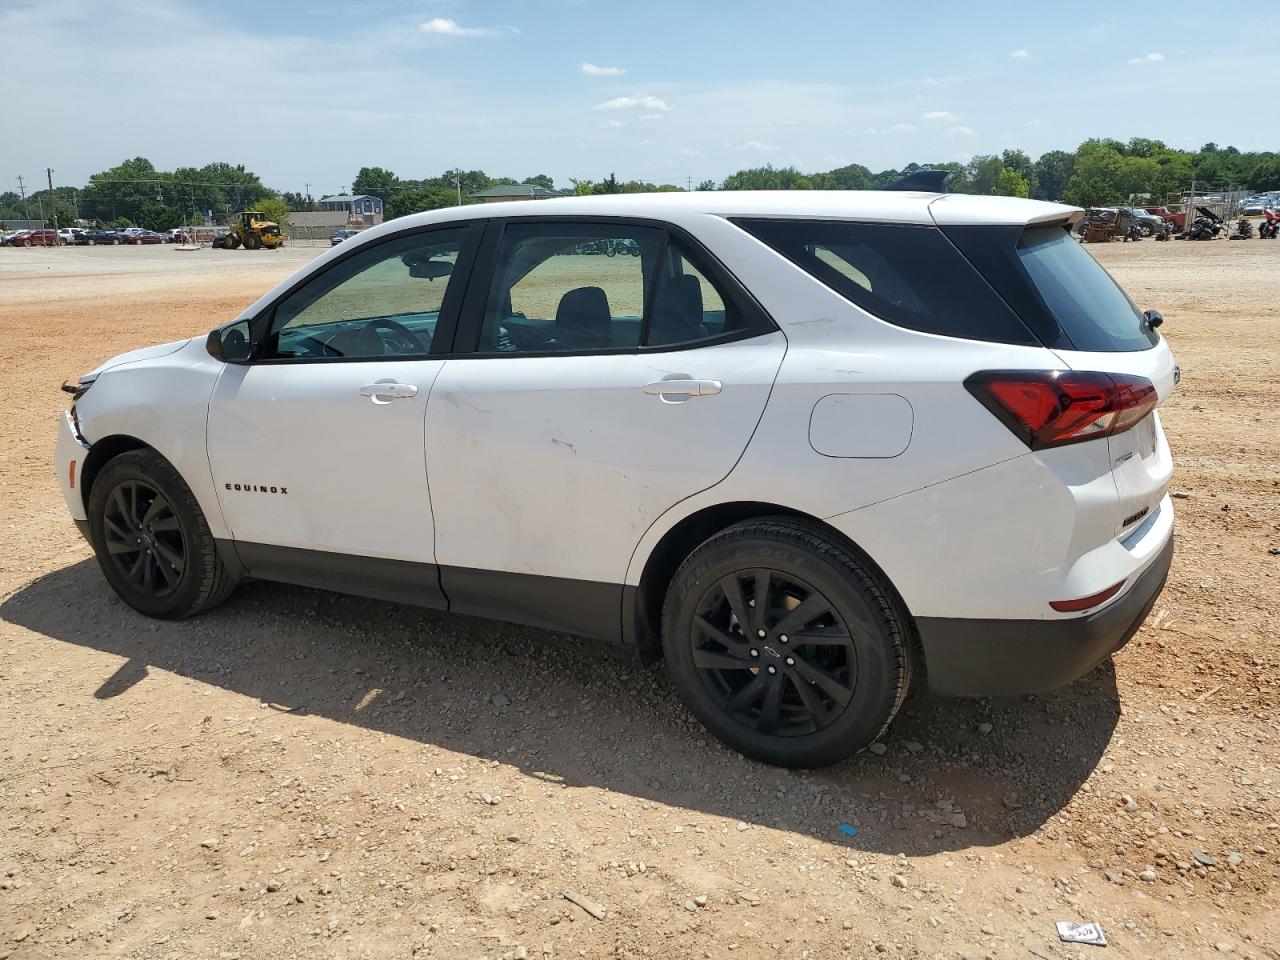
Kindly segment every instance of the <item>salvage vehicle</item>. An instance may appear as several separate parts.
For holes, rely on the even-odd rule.
[[[451,208],[390,220],[334,247],[207,336],[126,352],[64,386],[75,400],[61,419],[55,468],[70,513],[93,547],[106,582],[134,609],[158,619],[192,616],[225,600],[242,579],[267,579],[534,625],[602,639],[644,662],[664,661],[678,693],[712,733],[748,757],[805,768],[844,759],[883,735],[915,676],[942,695],[1011,695],[1053,690],[1087,673],[1134,635],[1163,587],[1172,554],[1171,455],[1155,408],[1172,393],[1178,373],[1155,310],[1141,311],[1068,232],[1081,210],[1034,200],[949,194],[918,172],[891,191],[673,193],[569,198]],[[639,256],[579,256],[598,242]]]

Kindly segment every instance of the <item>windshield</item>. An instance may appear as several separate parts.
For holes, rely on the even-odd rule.
[[[1049,311],[1078,350],[1115,352],[1145,350],[1158,343],[1159,337],[1146,323],[1140,311],[1112,278],[1077,241],[1058,225],[1025,229],[1017,245],[1018,257]]]

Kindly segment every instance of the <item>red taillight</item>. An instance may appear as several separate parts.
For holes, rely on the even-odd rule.
[[[1106,589],[1090,596],[1071,600],[1059,601],[1051,601],[1049,605],[1054,610],[1060,612],[1079,612],[1099,605],[1110,599],[1118,593],[1123,586],[1125,581],[1121,581]]]
[[[965,381],[966,388],[1030,447],[1036,449],[1084,441],[1124,431],[1135,425],[1156,407],[1158,399],[1153,383],[1141,377],[1093,372],[1057,371],[988,371],[974,374]]]

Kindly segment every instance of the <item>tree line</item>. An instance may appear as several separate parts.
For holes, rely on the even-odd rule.
[[[951,171],[949,189],[961,193],[1006,195],[1060,201],[1084,207],[1119,204],[1140,193],[1160,200],[1175,197],[1196,182],[1200,190],[1220,190],[1232,185],[1252,191],[1280,189],[1280,153],[1246,152],[1208,142],[1197,151],[1177,150],[1156,139],[1088,139],[1074,151],[1051,150],[1034,159],[1018,148],[974,157],[967,162],[911,163],[902,168],[874,172],[860,163],[808,174],[793,167],[762,166],[740,170],[719,181],[703,180],[697,190],[795,189],[876,190],[918,169],[931,168]],[[83,189],[64,186],[32,192],[25,201],[14,191],[0,193],[0,221],[43,217],[48,225],[64,227],[78,218],[107,224],[160,230],[202,219],[210,211],[217,220],[242,209],[260,209],[277,222],[286,223],[290,212],[318,209],[317,199],[294,192],[274,191],[243,166],[222,162],[161,172],[147,158],[137,157],[94,175]],[[541,173],[518,180],[474,170],[451,169],[422,179],[401,178],[389,169],[362,166],[351,183],[351,193],[373,195],[383,200],[386,219],[473,201],[472,195],[500,185],[529,184],[567,195],[679,191],[677,184],[618,179],[613,173],[598,180],[574,179],[558,191],[552,177]]]

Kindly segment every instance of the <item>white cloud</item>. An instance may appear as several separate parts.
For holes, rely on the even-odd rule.
[[[864,131],[864,135],[869,135],[873,136],[879,134],[879,130],[875,126],[871,127],[867,127]]]
[[[620,128],[628,126],[628,121],[615,119],[611,119],[602,124],[602,126],[608,128]]]
[[[1035,129],[1047,127],[1048,123],[1046,121],[1039,119],[1030,119],[1025,124],[1026,129]]]
[[[909,132],[917,130],[917,127],[913,124],[904,122],[900,122],[889,127],[890,131],[899,132]]]
[[[773,144],[756,140],[749,140],[742,143],[740,149],[762,152],[773,152],[780,148]]]
[[[420,23],[420,29],[425,33],[442,36],[459,37],[489,37],[497,35],[499,31],[493,28],[471,27],[462,26],[452,19],[444,18],[434,18]]]
[[[626,72],[624,68],[609,66],[601,66],[587,62],[583,62],[580,69],[581,73],[588,76],[620,76]]]
[[[955,125],[957,126],[948,127],[944,132],[945,135],[954,136],[971,137],[976,136],[976,132],[970,127],[962,125]]]
[[[1157,52],[1152,52],[1142,56],[1131,58],[1128,63],[1138,65],[1149,62],[1159,62],[1164,60],[1164,54]]]
[[[921,120],[935,122],[954,121],[958,119],[956,115],[949,111],[944,110],[926,111],[921,114]]]
[[[619,96],[595,105],[594,110],[611,110],[637,108],[665,111],[670,109],[666,102],[660,98],[652,96],[631,97],[627,96]]]
[[[660,121],[664,119],[664,115],[660,113],[651,113],[647,114],[639,115],[638,119],[642,121]]]
[[[682,156],[694,157],[702,155],[702,151],[698,149],[685,147],[676,151],[676,154]]]
[[[1018,48],[1009,53],[1010,58],[1018,60],[1029,60],[1031,55],[1030,55],[1029,51],[1024,48]]]

